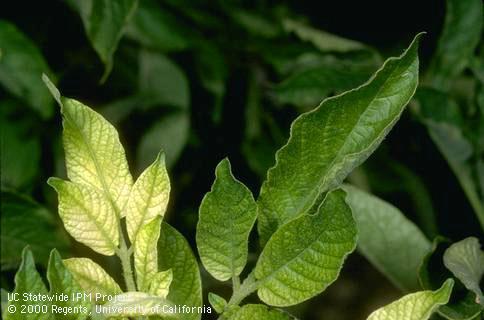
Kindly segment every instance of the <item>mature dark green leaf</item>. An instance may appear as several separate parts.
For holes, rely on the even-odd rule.
[[[77,282],[71,273],[64,264],[58,251],[54,249],[51,253],[47,272],[47,276],[50,286],[50,295],[56,295],[65,294],[70,298],[65,301],[56,301],[56,305],[62,308],[71,308],[71,312],[64,315],[66,320],[82,320],[87,319],[91,310],[91,303],[88,299],[76,301],[71,298],[73,294],[82,293],[82,287]]]
[[[139,42],[144,46],[160,50],[163,52],[185,50],[192,44],[189,42],[192,31],[180,22],[178,18],[163,8],[161,8],[157,2],[152,0],[142,0],[131,22],[126,29],[126,36]]]
[[[288,314],[280,310],[275,309],[271,309],[264,305],[258,304],[248,304],[243,306],[234,313],[229,316],[228,320],[253,320],[257,319],[272,320],[286,320],[295,319]]]
[[[161,148],[166,156],[166,165],[169,169],[173,167],[181,154],[187,142],[190,128],[190,122],[189,115],[184,112],[173,112],[164,116],[150,128],[147,131],[142,137],[137,149],[137,164],[138,168],[145,168],[159,152]]]
[[[16,311],[12,313],[8,311],[5,313],[4,320],[54,320],[55,318],[50,312],[50,304],[46,302],[25,301],[22,294],[43,295],[48,295],[48,292],[38,272],[35,267],[34,257],[29,247],[25,247],[22,252],[22,262],[15,276],[15,287],[14,294],[20,294],[19,301],[9,301],[7,305],[16,307]],[[27,306],[38,306],[42,309],[46,307],[48,308],[46,313],[42,312],[38,312],[22,313],[22,305]]]
[[[405,291],[411,292],[419,289],[418,278],[418,269],[425,255],[429,252],[431,247],[430,243],[416,225],[406,218],[397,208],[386,202],[354,187],[347,185],[343,188],[348,192],[347,201],[351,208],[358,227],[358,250],[377,268],[391,280],[396,286]]]
[[[246,265],[248,253],[248,237],[257,217],[257,207],[251,191],[233,176],[229,160],[224,158],[216,168],[216,178],[209,193],[205,195],[200,206],[196,237],[198,249],[203,265],[212,276],[219,280],[223,281],[233,278],[238,277]]]
[[[85,31],[93,47],[106,67],[101,82],[105,81],[111,72],[113,65],[113,56],[117,48],[119,42],[123,35],[125,29],[131,18],[135,12],[138,5],[138,0],[67,0],[79,13],[83,23]]]
[[[164,270],[171,269],[173,273],[173,278],[167,299],[176,305],[186,305],[190,307],[198,307],[202,306],[201,280],[197,261],[195,258],[189,245],[183,236],[177,230],[163,222],[160,234],[160,238],[158,244],[159,259],[158,264],[160,270]],[[201,319],[201,314],[194,312],[195,313],[184,314],[184,319],[189,320]]]
[[[346,193],[338,189],[327,194],[316,214],[312,215],[305,214],[289,222],[276,231],[270,239],[259,257],[255,270],[255,277],[257,281],[258,295],[263,302],[274,306],[288,306],[297,304],[310,298],[324,291],[338,276],[346,256],[355,249],[357,233],[355,221],[353,219],[350,207],[345,202]]]
[[[35,254],[39,263],[45,266],[47,265],[50,250],[54,248],[63,251],[67,248],[68,240],[62,232],[60,227],[56,222],[52,213],[28,197],[9,191],[1,191],[1,201],[0,205],[1,209],[0,223],[2,231],[0,236],[1,250],[1,269],[3,270],[12,268],[17,266],[20,261],[20,253],[25,246],[29,245],[31,249]]]
[[[139,55],[139,90],[141,94],[148,96],[158,104],[172,106],[185,110],[189,108],[190,102],[190,93],[187,79],[182,69],[180,68],[166,56],[162,54],[153,52],[146,50],[142,50]]]
[[[245,10],[241,8],[232,8],[229,10],[227,10],[234,22],[238,24],[246,30],[252,35],[270,39],[279,36],[282,32],[281,26],[277,23],[269,19],[269,17],[260,12],[252,11]]]
[[[470,237],[451,245],[444,253],[444,265],[463,283],[466,288],[475,293],[476,297],[476,303],[480,303],[484,308],[484,297],[479,285],[484,272],[484,251],[481,250],[479,240],[474,237]]]
[[[424,259],[419,271],[419,279],[423,288],[432,290],[436,290],[444,280],[453,277],[452,273],[446,268],[443,262],[443,256],[450,243],[448,240],[439,237],[434,240],[433,249]],[[440,315],[451,320],[468,320],[475,319],[481,312],[481,306],[475,302],[475,294],[467,290],[459,280],[455,278],[455,285],[450,300],[445,306],[441,306],[438,311]]]
[[[439,40],[438,46],[429,71],[429,79],[431,84],[435,87],[441,89],[446,89],[457,75],[468,65],[475,49],[480,41],[483,24],[483,5],[481,0],[447,0],[446,17],[443,31]]]
[[[388,59],[381,68],[365,85],[335,97],[324,100],[319,107],[301,116],[292,123],[290,141],[276,153],[276,165],[268,171],[267,178],[262,187],[258,203],[260,211],[258,228],[262,244],[266,242],[272,233],[285,223],[311,209],[324,192],[337,185],[357,166],[363,162],[377,147],[396,122],[408,102],[414,93],[418,82],[418,64],[417,49],[419,36],[417,36],[410,46],[400,57]]]
[[[45,73],[52,75],[51,71],[40,51],[33,42],[12,24],[4,20],[0,20],[0,37],[1,41],[0,48],[1,52],[0,67],[0,82],[6,89],[29,105],[44,118],[48,118],[52,116],[53,112],[53,99],[41,81],[41,75]]]

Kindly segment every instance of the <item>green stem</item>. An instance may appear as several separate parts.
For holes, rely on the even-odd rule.
[[[123,273],[124,278],[126,285],[128,291],[136,291],[136,287],[135,285],[133,273],[131,265],[130,256],[130,251],[127,247],[126,242],[123,235],[121,235],[120,238],[120,247],[117,253],[122,265]]]

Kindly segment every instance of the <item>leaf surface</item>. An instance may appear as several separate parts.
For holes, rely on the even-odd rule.
[[[258,304],[247,304],[238,309],[234,314],[229,317],[229,320],[252,320],[256,319],[273,320],[289,320],[294,318],[290,316],[286,313],[282,311],[275,309],[271,309],[264,305]]]
[[[154,277],[158,271],[158,260],[157,243],[160,236],[160,228],[161,218],[159,216],[141,228],[137,236],[134,246],[134,262],[136,273],[136,280],[139,291],[147,292]]]
[[[223,159],[216,168],[216,178],[211,190],[203,199],[199,211],[199,219],[196,238],[198,248],[202,263],[209,273],[217,279],[223,281],[239,276],[247,262],[248,248],[248,240],[250,232],[255,222],[257,213],[257,206],[250,190],[232,175],[229,159]]]
[[[431,244],[416,225],[405,217],[402,212],[392,205],[370,194],[346,184],[344,188],[348,195],[346,199],[352,210],[358,229],[358,249],[369,261],[392,281],[396,286],[405,291],[414,291],[420,288],[417,275],[420,264],[431,248]]]
[[[139,177],[134,184],[128,201],[127,208],[126,221],[128,234],[131,242],[135,244],[137,239],[138,234],[143,227],[152,221],[157,217],[163,218],[168,204],[170,192],[170,183],[165,164],[164,152],[158,154],[155,160]]]
[[[210,292],[208,294],[208,299],[210,304],[215,310],[219,314],[223,312],[225,307],[227,306],[227,300],[222,297],[214,293]]]
[[[100,299],[95,299],[97,294],[108,295],[113,296],[121,293],[122,291],[118,284],[115,281],[103,268],[89,258],[71,258],[63,260],[65,266],[70,272],[75,280],[83,290],[83,293],[91,294],[92,301],[96,300],[96,303],[100,303],[107,302]]]
[[[66,229],[73,238],[82,243],[88,246],[97,252],[106,255],[114,255],[115,250],[119,243],[119,234],[118,223],[116,214],[111,205],[104,195],[95,189],[88,186],[67,181],[56,178],[49,178],[48,184],[56,190],[59,200],[59,214]]]
[[[166,223],[162,223],[162,226],[158,243],[159,258],[158,263],[159,269],[164,270],[171,269],[173,273],[173,279],[167,299],[176,305],[186,305],[190,307],[197,307],[202,306],[201,282],[198,264],[187,241],[178,231]],[[196,313],[184,314],[184,319],[188,320],[201,319],[201,314]]]
[[[37,305],[41,307],[44,305],[49,305],[49,303],[43,302],[27,301],[23,301],[23,294],[44,295],[48,295],[48,292],[42,280],[40,275],[36,269],[33,254],[29,247],[25,247],[22,252],[22,262],[15,276],[15,289],[13,293],[19,295],[19,301],[13,301],[15,300],[8,301],[8,306],[14,306],[17,310],[12,313],[7,311],[4,315],[4,320],[54,320],[55,318],[50,312],[46,313],[21,313],[22,309],[22,305],[34,306]]]
[[[169,292],[169,288],[173,279],[173,273],[171,269],[161,272],[157,272],[152,279],[149,292],[152,294],[162,298],[166,298]]]
[[[355,249],[357,233],[355,221],[353,219],[350,207],[345,202],[346,193],[339,189],[328,193],[315,215],[304,214],[282,226],[271,238],[265,247],[260,256],[255,269],[255,277],[258,281],[258,295],[261,300],[270,305],[277,306],[288,306],[300,303],[324,291],[338,276],[346,256]]]
[[[267,172],[267,180],[263,183],[258,201],[259,209],[259,222],[258,227],[262,244],[266,243],[272,233],[285,223],[311,209],[325,191],[340,184],[347,174],[364,161],[377,147],[396,122],[408,102],[414,93],[418,82],[418,66],[417,49],[419,36],[417,36],[410,46],[400,57],[388,59],[376,74],[365,84],[358,88],[323,101],[319,107],[298,117],[291,126],[291,135],[286,145],[276,153],[276,165]]]

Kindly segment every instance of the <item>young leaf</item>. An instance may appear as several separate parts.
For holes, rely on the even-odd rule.
[[[59,250],[63,251],[67,249],[68,243],[67,238],[61,230],[56,222],[52,213],[29,197],[8,191],[2,191],[0,195],[0,209],[1,213],[0,220],[1,231],[0,236],[0,244],[1,248],[0,261],[2,271],[10,268],[17,267],[20,261],[19,254],[28,244],[37,258],[37,262],[45,267],[48,261],[50,250],[55,247]]]
[[[101,60],[105,65],[105,70],[101,82],[105,81],[109,75],[113,66],[113,56],[116,50],[125,28],[136,10],[138,4],[138,0],[69,0],[68,2],[79,12],[84,26],[85,31],[93,47],[99,56]]]
[[[66,164],[68,177],[73,182],[92,186],[104,193],[107,198],[115,208],[117,214],[122,211],[129,196],[131,187],[133,183],[129,170],[124,150],[120,142],[116,129],[100,115],[88,107],[73,99],[61,98],[61,111],[63,118],[63,140],[66,157]],[[57,90],[47,79],[44,80],[55,96],[59,94]]]
[[[83,320],[88,318],[91,307],[91,303],[86,299],[82,299],[78,301],[71,299],[73,295],[78,293],[83,292],[81,287],[77,282],[71,273],[64,264],[58,252],[54,249],[51,253],[47,272],[47,276],[50,286],[50,296],[55,295],[66,294],[70,298],[64,301],[56,301],[56,305],[62,308],[71,308],[72,311],[66,315],[66,319],[73,320]]]
[[[178,318],[174,312],[170,312],[175,310],[173,304],[165,299],[142,292],[127,292],[115,296],[110,302],[100,306],[95,306],[92,316],[94,320],[102,320],[114,317],[134,317],[139,316],[162,315],[163,317],[174,318]]]
[[[461,73],[468,64],[481,38],[481,34],[483,25],[483,5],[481,0],[446,0],[446,15],[444,27],[438,43],[437,50],[430,67],[429,73],[431,82],[434,87],[441,89],[446,89],[454,77]]]
[[[336,190],[327,194],[315,215],[305,214],[287,223],[274,233],[262,252],[255,268],[255,276],[258,281],[258,295],[263,302],[274,306],[288,306],[300,303],[324,291],[338,276],[346,256],[355,249],[357,232],[350,208],[345,202],[346,193],[341,190]]]
[[[294,318],[282,311],[275,309],[269,309],[267,306],[259,304],[249,304],[243,306],[228,318],[230,320],[253,320],[257,319],[272,320],[289,320]]]
[[[227,301],[222,297],[214,293],[210,292],[208,294],[208,298],[209,302],[215,310],[216,312],[220,314],[223,313],[224,310],[227,305]]]
[[[476,303],[480,303],[484,307],[484,297],[479,285],[484,272],[484,253],[480,248],[479,240],[473,237],[469,237],[450,246],[444,253],[444,265],[464,284],[466,288],[475,293],[476,297]]]
[[[28,38],[14,25],[4,20],[0,20],[0,39],[2,39],[1,48],[0,71],[0,83],[10,92],[24,101],[29,105],[44,118],[48,118],[52,116],[53,112],[53,100],[48,91],[42,84],[40,78],[43,73],[53,74],[52,73],[40,51],[32,41]]]
[[[74,239],[90,247],[97,252],[106,255],[113,255],[119,242],[119,233],[117,217],[111,205],[104,195],[96,190],[85,185],[74,183],[56,178],[49,178],[48,184],[54,188],[58,194],[59,202],[59,214],[67,231],[71,234]]]
[[[202,263],[209,273],[217,279],[223,281],[239,276],[246,264],[248,252],[248,242],[249,234],[256,220],[257,210],[255,201],[250,190],[232,175],[229,159],[223,159],[216,168],[216,178],[210,192],[205,195],[200,206],[196,238],[198,248]]]
[[[398,300],[373,312],[366,320],[427,320],[430,316],[439,306],[444,305],[448,302],[453,286],[453,281],[449,279],[443,284],[441,288],[435,291],[421,291],[413,294],[409,294]]]
[[[134,183],[127,205],[126,221],[129,238],[132,243],[135,243],[139,232],[144,226],[159,216],[163,218],[168,204],[170,191],[170,183],[167,171],[165,165],[165,157],[163,152],[160,152],[152,165],[147,168]]]
[[[260,211],[258,228],[263,245],[275,230],[285,223],[309,210],[313,206],[318,204],[318,200],[324,192],[341,183],[349,172],[368,158],[397,121],[404,108],[414,93],[418,82],[418,62],[417,51],[419,34],[407,50],[399,58],[389,58],[368,82],[360,87],[337,96],[324,100],[319,107],[310,112],[304,114],[294,121],[291,128],[291,135],[287,143],[276,155],[276,165],[268,171],[267,179],[262,186],[258,203]]]
[[[50,312],[46,313],[21,313],[21,305],[30,305],[34,306],[37,305],[41,306],[46,305],[46,302],[23,301],[23,293],[37,295],[48,295],[48,292],[38,272],[35,267],[34,257],[29,247],[25,247],[22,252],[22,262],[15,276],[15,288],[14,293],[19,295],[19,301],[12,300],[8,302],[8,306],[14,306],[17,310],[12,313],[9,311],[5,312],[4,317],[5,320],[54,320],[55,318]]]
[[[416,225],[405,217],[397,208],[386,202],[354,187],[347,185],[344,188],[348,195],[346,200],[352,209],[358,230],[358,249],[369,261],[392,281],[396,286],[405,291],[414,291],[420,288],[417,275],[419,267],[424,257],[431,250],[431,245]]]
[[[166,223],[162,223],[160,238],[158,242],[158,246],[159,258],[158,263],[159,269],[163,270],[172,269],[173,275],[173,279],[167,299],[176,305],[186,305],[190,307],[198,307],[202,306],[201,280],[197,261],[194,256],[189,245],[183,236],[175,229]],[[197,320],[201,318],[201,314],[196,313],[184,314],[184,320]]]
[[[153,277],[150,286],[149,292],[152,294],[162,298],[166,298],[169,292],[169,290],[171,283],[173,279],[173,273],[171,269],[168,269],[170,270],[159,272],[157,272]]]
[[[157,263],[158,258],[157,243],[160,236],[160,228],[161,218],[158,217],[153,220],[141,228],[137,236],[134,246],[134,263],[136,271],[136,276],[137,286],[139,291],[148,291],[153,278],[156,274],[158,270]]]
[[[103,268],[89,258],[72,258],[63,260],[64,265],[70,272],[75,280],[83,290],[84,293],[91,294],[93,301],[96,297],[96,294],[99,294],[113,296],[122,292],[119,286]],[[100,299],[95,301],[100,304],[107,302]]]

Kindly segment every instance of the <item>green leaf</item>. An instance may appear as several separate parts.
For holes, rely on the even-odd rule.
[[[114,255],[116,248],[119,243],[119,236],[118,221],[115,213],[109,202],[103,194],[88,186],[74,183],[56,178],[49,178],[48,184],[54,188],[58,194],[59,202],[59,214],[63,222],[66,229],[73,238],[82,243],[88,246],[97,252],[106,255]]]
[[[351,208],[358,227],[358,250],[378,269],[398,287],[406,292],[420,289],[417,276],[419,267],[424,257],[431,250],[431,244],[414,223],[409,220],[394,206],[380,199],[347,184],[344,188],[348,195],[346,199]]]
[[[69,0],[69,2],[79,13],[83,23],[85,31],[94,49],[97,53],[105,66],[105,70],[101,82],[105,81],[111,72],[113,65],[113,56],[117,48],[119,42],[123,35],[126,26],[135,12],[138,4],[138,0]]]
[[[202,263],[208,272],[218,280],[223,281],[239,276],[246,264],[248,253],[248,243],[249,235],[257,216],[257,206],[250,190],[233,176],[229,159],[223,159],[216,168],[216,178],[211,190],[203,199],[199,211],[199,219],[196,236],[197,244]]]
[[[168,168],[172,168],[175,164],[182,152],[187,142],[189,136],[190,124],[189,114],[185,112],[175,112],[173,113],[169,113],[151,127],[146,132],[142,137],[137,149],[137,160],[138,168],[145,168],[156,155],[160,149],[164,150],[166,157],[166,164]]]
[[[141,94],[148,96],[159,104],[176,107],[184,110],[188,109],[190,102],[190,94],[188,81],[182,69],[179,67],[166,56],[162,54],[145,50],[141,50],[139,54],[139,90]]]
[[[197,261],[195,258],[189,245],[183,236],[171,226],[163,222],[158,245],[159,258],[158,263],[159,269],[164,270],[172,269],[173,275],[173,279],[167,299],[176,305],[186,305],[190,307],[202,307],[201,280]],[[184,314],[184,320],[201,319],[201,314],[196,313]]]
[[[481,34],[483,25],[483,5],[481,0],[447,0],[446,16],[443,30],[438,43],[437,49],[429,70],[430,82],[435,88],[445,89],[449,87],[454,77],[460,74],[469,63],[476,48],[481,38]]]
[[[166,170],[164,153],[160,152],[153,163],[141,174],[134,184],[128,202],[126,220],[128,235],[132,243],[136,242],[138,234],[143,227],[152,221],[157,217],[163,218],[168,204],[170,191],[170,181]]]
[[[61,97],[61,111],[63,118],[63,140],[66,157],[66,164],[68,177],[73,182],[92,186],[104,194],[115,209],[117,215],[124,216],[123,210],[129,196],[131,187],[133,183],[124,151],[115,128],[99,114],[76,100]],[[59,95],[57,89],[45,78],[46,83],[51,90],[54,96]]]
[[[208,298],[209,302],[213,308],[214,308],[217,313],[221,314],[224,310],[227,305],[227,301],[222,297],[214,293],[210,292],[208,294]]]
[[[163,52],[176,51],[184,50],[190,46],[189,36],[192,31],[182,24],[177,17],[173,15],[168,11],[161,8],[156,1],[148,0],[144,0],[139,2],[139,6],[131,22],[126,29],[126,37],[136,40],[146,47],[157,49]]]
[[[15,289],[13,293],[19,295],[19,301],[10,300],[7,305],[16,307],[16,312],[12,313],[7,311],[4,315],[4,320],[55,320],[54,316],[50,312],[44,313],[43,312],[37,313],[21,313],[22,309],[22,305],[29,306],[48,306],[50,311],[50,306],[48,302],[24,301],[23,294],[42,295],[48,295],[48,292],[42,280],[40,275],[36,269],[33,254],[29,247],[25,247],[22,252],[22,262],[15,276]]]
[[[17,267],[20,262],[20,258],[19,254],[25,246],[29,245],[31,249],[37,257],[37,262],[46,267],[47,265],[50,250],[55,247],[63,251],[67,249],[68,243],[64,233],[61,232],[61,228],[57,224],[52,213],[29,197],[9,191],[2,191],[0,197],[0,212],[1,210],[0,223],[1,229],[0,238],[1,250],[0,259],[2,271],[8,269]]]
[[[255,277],[258,281],[258,295],[263,302],[274,306],[288,306],[300,303],[324,291],[338,276],[346,256],[355,249],[357,232],[350,208],[345,202],[346,193],[338,189],[327,194],[315,215],[305,214],[287,223],[274,233],[262,252],[255,268]]]
[[[42,73],[52,74],[50,69],[40,51],[35,44],[14,25],[4,20],[0,20],[0,39],[2,39],[1,48],[0,71],[0,84],[4,86],[7,90],[25,102],[44,118],[50,118],[53,114],[53,100],[48,91],[42,83],[41,78]]]
[[[445,266],[464,284],[466,288],[475,293],[476,297],[476,303],[480,303],[484,308],[484,299],[483,294],[479,286],[482,277],[484,273],[484,253],[480,248],[479,240],[474,237],[470,237],[453,244],[445,251],[443,259]]]
[[[148,291],[153,278],[158,271],[158,260],[157,243],[160,236],[160,224],[162,220],[160,217],[157,217],[150,222],[142,226],[137,235],[136,241],[134,244],[134,263],[136,271],[136,278],[137,286],[139,291]]]
[[[284,29],[288,32],[292,32],[302,40],[312,43],[315,47],[324,52],[330,51],[341,52],[346,52],[356,50],[368,50],[369,48],[365,45],[359,42],[352,40],[343,38],[317,29],[298,21],[290,19],[285,19],[283,22]]]
[[[444,280],[453,277],[452,273],[446,268],[443,262],[443,256],[446,250],[449,246],[449,241],[441,237],[437,237],[434,241],[432,251],[427,255],[423,261],[419,271],[419,278],[423,288],[431,290],[437,289]],[[469,291],[462,285],[458,279],[454,279],[456,283],[453,289],[449,302],[445,305],[439,307],[438,313],[447,319],[454,320],[468,320],[475,319],[481,312],[481,306],[475,302],[475,294]]]
[[[168,270],[160,272],[158,272],[154,275],[151,281],[149,292],[152,294],[162,298],[166,298],[169,292],[170,285],[173,280],[173,273],[171,269]]]
[[[285,223],[309,210],[320,202],[318,200],[324,192],[337,185],[357,166],[363,162],[378,146],[396,122],[415,91],[418,80],[418,62],[417,51],[419,34],[407,50],[400,57],[388,59],[380,69],[366,84],[335,97],[325,99],[319,107],[298,117],[291,126],[291,135],[287,143],[276,155],[276,165],[268,171],[266,180],[262,186],[258,203],[260,211],[258,228],[262,244],[266,242],[274,231]]]
[[[404,296],[404,297],[392,303],[377,310],[370,315],[366,320],[427,320],[431,315],[439,306],[444,305],[449,301],[449,298],[452,291],[453,281],[449,279],[443,284],[441,288],[435,291],[422,291]]]
[[[89,258],[72,258],[63,260],[64,265],[70,272],[75,280],[84,291],[81,293],[91,294],[91,301],[96,301],[96,303],[101,304],[107,301],[97,295],[113,296],[121,293],[122,291],[119,286],[111,276],[100,266]]]
[[[264,305],[258,304],[248,304],[243,306],[239,309],[232,315],[227,319],[232,320],[252,320],[256,319],[273,320],[289,320],[294,318],[290,316],[286,313],[282,311],[275,309],[271,309]]]
[[[105,319],[113,317],[117,317],[121,316],[126,317],[147,316],[154,315],[162,315],[165,317],[174,318],[178,318],[175,313],[169,311],[174,311],[175,306],[165,299],[142,292],[126,292],[113,297],[113,300],[101,306],[96,306],[93,312],[93,319],[98,320]]]
[[[81,299],[77,301],[72,299],[73,295],[83,292],[81,287],[77,282],[74,277],[64,264],[57,250],[53,249],[51,253],[47,272],[47,276],[50,286],[50,295],[56,295],[65,294],[70,298],[63,301],[56,301],[55,304],[62,308],[71,308],[71,312],[64,315],[66,320],[83,320],[88,318],[91,307],[91,303],[86,299]]]

